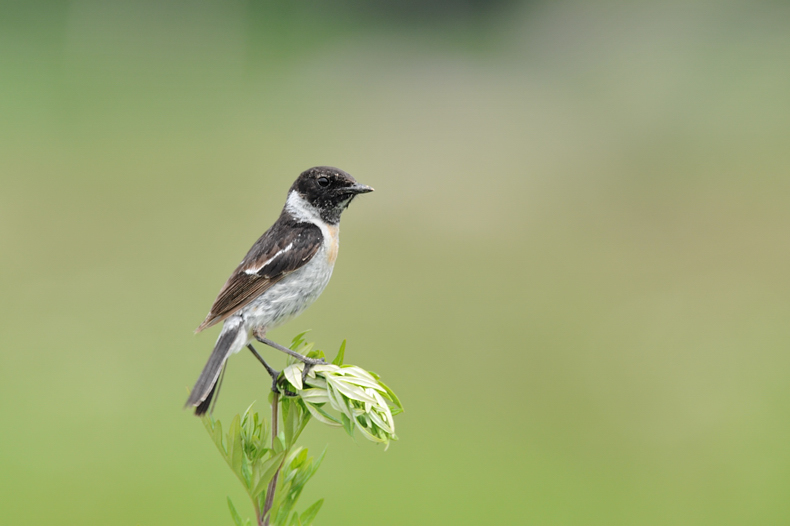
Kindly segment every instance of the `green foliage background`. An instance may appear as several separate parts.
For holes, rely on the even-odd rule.
[[[381,1],[359,9],[360,2],[5,2],[0,9],[0,482],[0,524],[230,524],[225,495],[240,505],[245,499],[196,418],[180,409],[214,342],[215,333],[192,336],[230,270],[278,213],[290,183],[301,170],[316,164],[338,165],[378,191],[355,201],[343,220],[342,250],[332,283],[310,311],[271,335],[282,344],[307,327],[320,348],[331,351],[348,337],[347,359],[381,374],[408,407],[389,452],[320,425],[311,426],[301,440],[314,452],[330,444],[324,463],[302,498],[307,503],[326,497],[317,524],[481,524],[656,525],[681,524],[777,524],[789,522],[790,277],[790,10],[785,2],[501,2],[443,2],[426,12]],[[232,359],[216,416],[226,418],[267,397],[269,378],[250,355]]]

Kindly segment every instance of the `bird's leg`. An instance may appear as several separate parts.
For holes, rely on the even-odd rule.
[[[281,345],[265,337],[265,332],[258,329],[254,329],[253,332],[254,337],[260,342],[270,346],[295,358],[305,364],[302,376],[303,383],[310,369],[314,366],[326,363],[322,358],[310,358]]]
[[[270,366],[268,364],[252,345],[248,344],[248,348],[252,353],[264,367],[272,379],[272,391],[279,392],[276,385],[277,380],[279,376],[280,372],[274,369]]]
[[[265,368],[272,379],[272,384],[271,388],[273,392],[280,393],[277,383],[278,377],[279,379],[280,372],[274,369],[270,366],[268,364],[252,345],[248,343],[247,347],[252,353],[261,363]],[[290,392],[286,389],[283,394],[290,396],[297,396],[297,393]]]
[[[326,363],[322,358],[310,358],[281,345],[265,337],[263,333],[254,329],[253,334],[258,341],[274,348],[289,355],[306,364],[312,366]]]

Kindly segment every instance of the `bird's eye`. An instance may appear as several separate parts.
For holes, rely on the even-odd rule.
[[[323,176],[317,179],[318,184],[322,187],[326,187],[328,186],[330,182],[328,178]]]

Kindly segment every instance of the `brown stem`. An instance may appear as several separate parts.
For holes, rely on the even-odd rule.
[[[273,504],[274,495],[282,463],[271,480],[267,489],[266,498],[263,512],[259,519],[260,526],[269,526],[270,520],[270,511]],[[273,392],[272,409],[272,449],[274,449],[275,440],[277,440],[278,432],[278,414],[279,398],[280,394],[277,392]],[[263,522],[260,522],[262,518]]]

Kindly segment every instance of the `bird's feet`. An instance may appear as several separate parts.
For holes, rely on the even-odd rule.
[[[258,328],[253,330],[253,335],[258,341],[287,354],[291,356],[305,364],[302,376],[303,384],[311,368],[317,365],[323,365],[327,362],[322,358],[310,358],[277,343],[265,337],[265,331]]]
[[[303,356],[304,360],[302,360],[304,364],[302,375],[302,385],[305,386],[308,374],[313,367],[317,365],[322,365],[327,364],[325,360],[321,358],[316,359]]]
[[[284,395],[290,397],[294,397],[298,396],[298,393],[293,392],[285,388],[281,388],[278,386],[279,372],[277,372],[277,376],[273,376],[271,390],[276,393]]]

